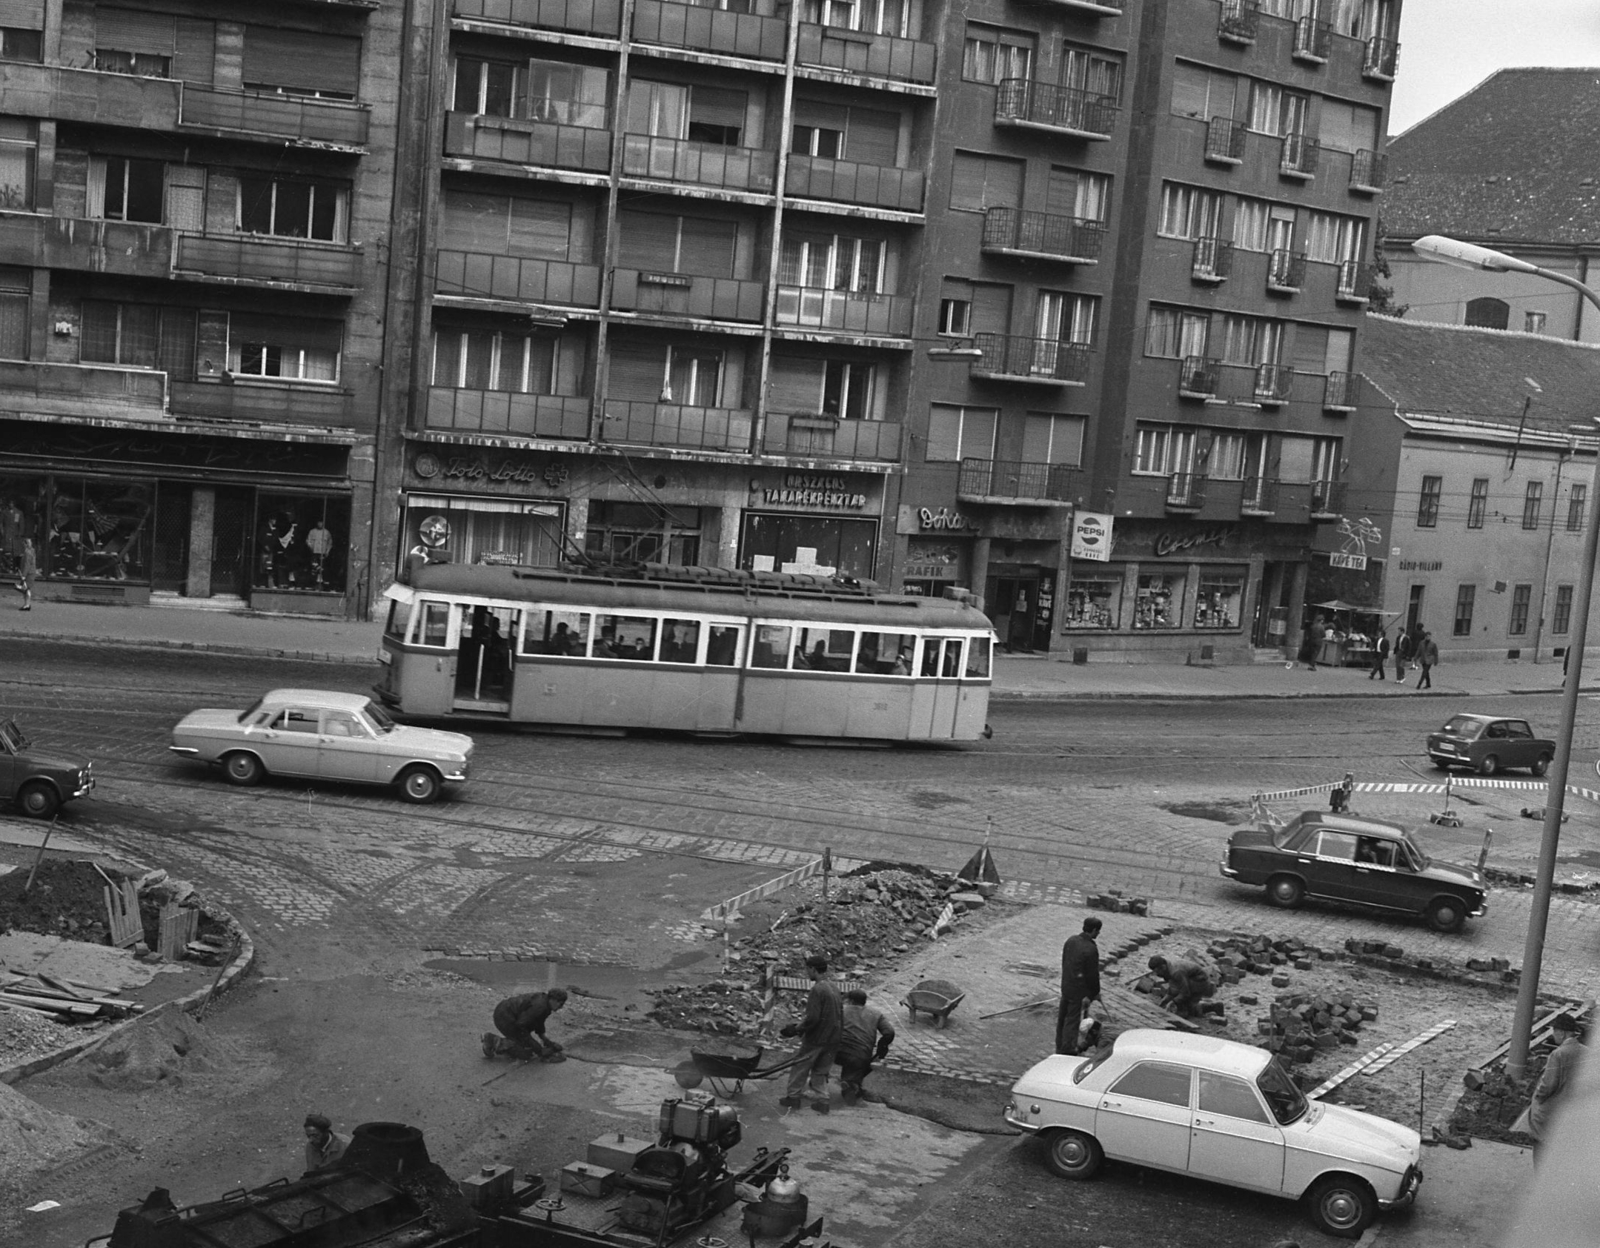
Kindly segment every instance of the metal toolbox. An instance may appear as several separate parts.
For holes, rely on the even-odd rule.
[[[581,1162],[573,1162],[562,1168],[560,1176],[560,1191],[574,1194],[598,1198],[610,1195],[616,1186],[617,1174],[614,1170]]]
[[[592,1167],[602,1167],[621,1173],[627,1173],[632,1169],[635,1160],[640,1152],[654,1145],[651,1141],[630,1138],[619,1132],[599,1136],[588,1145],[585,1160]]]

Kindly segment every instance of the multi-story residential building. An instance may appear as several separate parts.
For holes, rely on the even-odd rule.
[[[82,0],[13,0],[0,8],[0,148],[0,546],[8,563],[34,542],[46,595],[128,603],[177,598],[344,616],[374,592],[369,548],[382,339],[383,275],[393,179],[395,72],[401,13],[374,0],[293,0],[267,7],[242,1],[101,4]]]

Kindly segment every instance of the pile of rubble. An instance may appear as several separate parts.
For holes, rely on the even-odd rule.
[[[1287,974],[1288,969],[1309,970],[1314,962],[1337,960],[1337,952],[1323,950],[1294,938],[1273,940],[1265,936],[1246,937],[1236,936],[1217,941],[1208,947],[1208,952],[1216,964],[1219,979],[1226,983],[1238,983],[1248,974],[1271,975],[1274,987],[1287,987],[1290,981]]]
[[[1334,998],[1304,994],[1278,994],[1270,1008],[1269,1014],[1258,1022],[1258,1031],[1266,1038],[1265,1047],[1285,1061],[1309,1062],[1324,1052],[1345,1045],[1355,1046],[1358,1042],[1357,1034],[1364,1024],[1376,1021],[1379,1012],[1376,1005],[1358,1001],[1349,992]]]

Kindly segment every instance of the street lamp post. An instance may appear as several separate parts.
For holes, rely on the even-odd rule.
[[[1532,1031],[1574,733],[1597,556],[1600,551],[1600,459],[1597,455],[1577,593],[1554,759],[1548,773],[1549,785],[1536,878],[1506,1069],[1508,1076],[1516,1081],[1525,1077]],[[1575,278],[1484,247],[1430,234],[1413,242],[1413,251],[1426,258],[1475,270],[1531,274],[1568,286],[1600,310],[1600,295]]]

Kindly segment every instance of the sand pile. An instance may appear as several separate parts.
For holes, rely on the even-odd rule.
[[[48,1192],[37,1194],[29,1187],[40,1175],[65,1163],[84,1151],[102,1144],[113,1138],[112,1133],[99,1124],[46,1109],[5,1084],[0,1084],[0,1208],[11,1208],[49,1196]]]
[[[140,1018],[73,1063],[73,1069],[84,1073],[97,1085],[118,1091],[138,1091],[159,1086],[176,1086],[209,1081],[228,1074],[238,1063],[238,1055],[230,1042],[213,1034],[206,1026],[172,1004]]]

